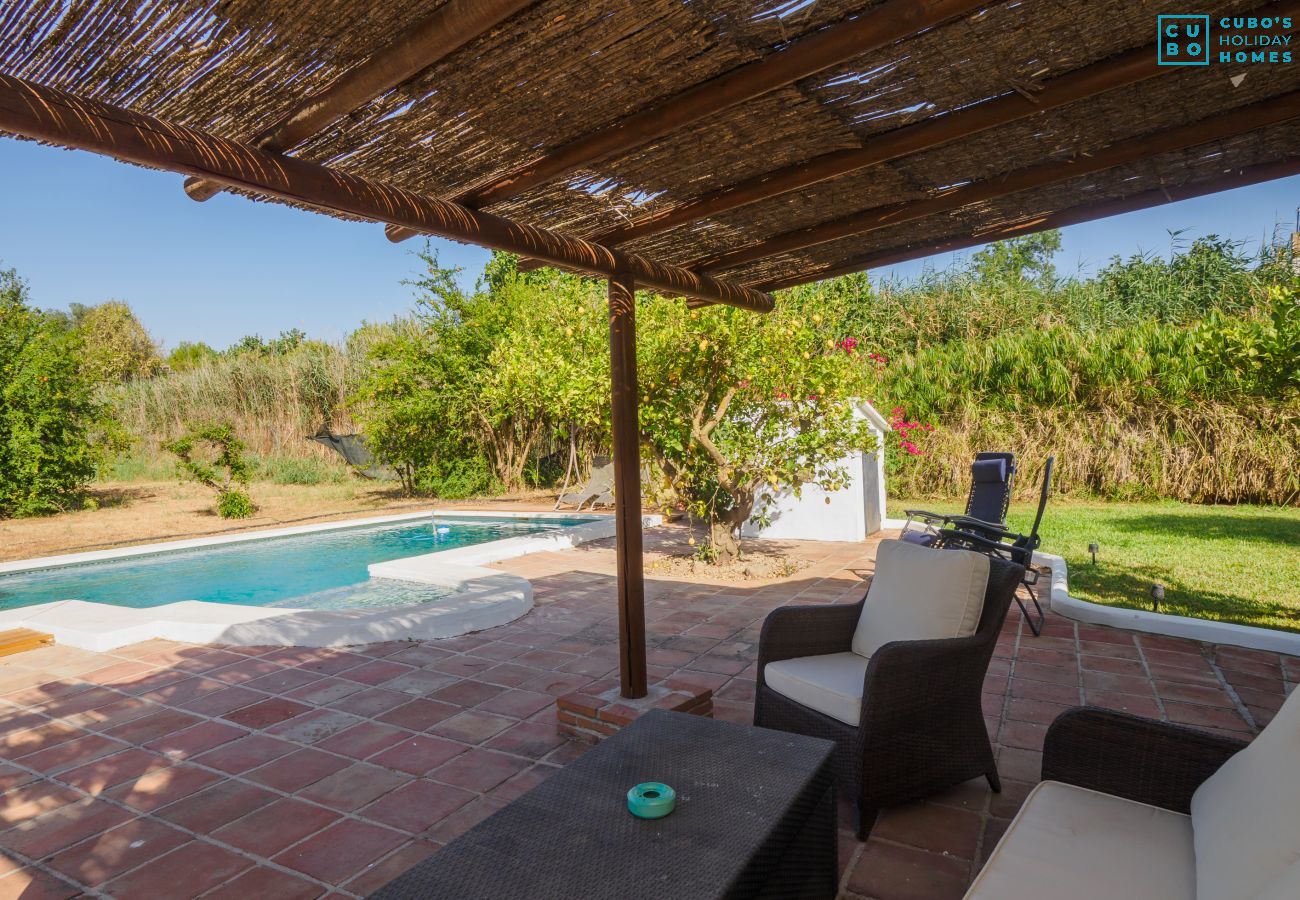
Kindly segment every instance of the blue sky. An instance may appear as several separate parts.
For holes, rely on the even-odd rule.
[[[347,223],[325,216],[222,194],[202,205],[184,196],[179,175],[150,171],[94,155],[0,138],[0,268],[15,268],[29,281],[35,305],[58,309],[72,302],[92,304],[112,298],[128,301],[154,336],[169,348],[184,340],[202,340],[221,348],[250,332],[269,337],[294,327],[326,340],[339,340],[363,320],[386,320],[411,308],[412,290],[400,282],[416,273],[415,242],[391,245],[378,225]],[[1061,272],[1092,271],[1112,257],[1143,251],[1168,253],[1170,229],[1186,229],[1186,237],[1216,233],[1260,244],[1280,223],[1284,232],[1292,229],[1300,199],[1300,176],[1066,229],[1057,267]],[[487,251],[443,241],[433,242],[444,263],[463,267],[471,284],[487,259]],[[913,276],[926,265],[945,266],[949,257],[939,256],[877,272]]]

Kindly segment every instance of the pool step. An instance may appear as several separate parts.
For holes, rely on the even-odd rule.
[[[55,641],[52,635],[25,628],[19,628],[0,632],[0,657],[6,656],[53,645]]]

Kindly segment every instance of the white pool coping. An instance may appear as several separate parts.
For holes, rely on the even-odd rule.
[[[1222,644],[1285,654],[1300,656],[1300,633],[1290,632],[1211,620],[1103,605],[1071,596],[1068,585],[1068,567],[1064,558],[1058,555],[1035,551],[1033,563],[1050,569],[1049,605],[1052,610],[1071,619],[1089,624],[1103,625],[1145,633],[1165,635],[1215,644]],[[881,528],[901,530],[906,523],[906,519],[884,519]]]
[[[1064,559],[1054,554],[1035,552],[1034,563],[1051,568],[1050,603],[1053,610],[1075,620],[1091,624],[1104,625],[1147,633],[1167,635],[1215,644],[1222,644],[1292,655],[1300,656],[1300,633],[1237,624],[1098,604],[1070,596],[1068,586],[1068,568]]]
[[[271,529],[0,563],[0,575],[328,531],[335,531],[437,518],[594,518],[590,522],[553,532],[511,538],[370,565],[370,575],[452,588],[452,595],[429,603],[378,609],[306,610],[188,601],[141,609],[77,600],[59,601],[0,612],[0,628],[26,627],[52,634],[58,643],[101,652],[145,640],[158,638],[188,642],[245,645],[344,646],[390,640],[446,638],[505,624],[525,614],[533,605],[532,585],[524,578],[484,567],[493,562],[537,552],[570,549],[588,541],[615,535],[613,516],[587,513],[506,512],[433,508],[427,511]],[[660,525],[661,516],[642,516],[643,528]]]

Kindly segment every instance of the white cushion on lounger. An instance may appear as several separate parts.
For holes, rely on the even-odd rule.
[[[970,900],[1195,900],[1197,893],[1191,817],[1184,814],[1049,780],[1033,790],[964,898]],[[1220,895],[1200,895],[1207,900],[1220,900]]]
[[[877,551],[875,571],[851,645],[854,653],[870,658],[882,645],[895,641],[967,637],[975,633],[982,609],[990,566],[988,556],[964,550],[937,550],[898,540],[881,541]]]
[[[1247,748],[1236,754],[1198,788],[1192,798],[1191,811],[1195,832],[1198,897],[1208,900],[1253,900],[1300,860],[1300,690],[1294,690],[1277,714]]]
[[[859,723],[865,673],[869,660],[851,651],[770,662],[764,667],[764,679],[768,687],[789,699],[856,727]]]

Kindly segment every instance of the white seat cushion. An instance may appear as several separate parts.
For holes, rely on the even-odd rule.
[[[1254,900],[1295,900],[1300,897],[1300,860],[1291,865],[1276,879],[1267,886]]]
[[[851,651],[770,662],[764,667],[764,679],[768,687],[783,696],[855,727],[859,724],[864,677],[869,660]]]
[[[880,543],[876,556],[875,571],[852,642],[852,651],[868,658],[883,645],[895,641],[967,637],[975,633],[982,610],[990,566],[988,556],[964,550],[938,550],[899,540],[887,540]]]
[[[1254,900],[1300,860],[1300,690],[1294,690],[1273,720],[1248,747],[1232,757],[1194,793],[1191,806],[1196,848],[1198,896],[1207,900]]]
[[[1049,780],[1036,786],[965,896],[966,900],[1197,900],[1191,818],[1186,815]]]

